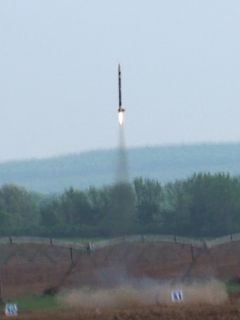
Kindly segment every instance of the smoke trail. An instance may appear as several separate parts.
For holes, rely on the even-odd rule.
[[[125,184],[129,182],[128,165],[127,152],[125,138],[124,126],[119,126],[118,138],[118,142],[117,161],[117,167],[116,184]]]
[[[132,232],[134,227],[135,205],[135,196],[132,185],[129,182],[128,171],[127,150],[125,140],[124,125],[119,125],[118,140],[118,144],[116,164],[116,183],[112,186],[110,195],[109,210],[106,215],[105,226],[107,226],[106,231],[106,235],[116,236],[128,234]]]

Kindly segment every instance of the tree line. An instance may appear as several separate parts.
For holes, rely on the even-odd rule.
[[[211,237],[240,232],[240,178],[223,173],[212,174],[201,173],[193,175],[189,178],[162,185],[159,181],[151,179],[137,178],[130,184],[123,183],[99,188],[92,187],[86,190],[82,190],[70,188],[58,195],[44,195],[28,191],[21,187],[13,185],[5,185],[0,188],[0,236],[28,235],[33,236],[64,237],[109,237],[130,234],[173,234],[181,236],[198,237]]]

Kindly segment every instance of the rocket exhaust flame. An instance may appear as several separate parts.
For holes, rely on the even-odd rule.
[[[119,125],[122,127],[124,123],[124,111],[119,111],[118,113],[118,117]]]

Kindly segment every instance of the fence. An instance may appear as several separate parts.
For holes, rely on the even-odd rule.
[[[63,240],[51,238],[35,237],[4,237],[0,238],[0,244],[42,244],[61,247],[74,249],[79,250],[95,250],[125,243],[148,243],[152,242],[159,243],[174,243],[190,245],[194,247],[201,247],[205,246],[209,248],[228,243],[235,241],[240,241],[240,233],[238,233],[212,239],[202,239],[200,240],[172,235],[144,235],[124,236],[116,238],[95,241],[85,242],[78,241],[80,242],[73,241]]]

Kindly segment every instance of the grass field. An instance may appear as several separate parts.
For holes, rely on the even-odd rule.
[[[155,305],[155,304],[147,306],[141,305],[128,305],[120,307],[114,307],[98,308],[92,307],[88,308],[76,307],[72,307],[62,304],[58,297],[49,295],[28,295],[5,302],[16,303],[19,311],[18,316],[18,320],[48,320],[52,319],[67,320],[153,320],[161,319],[166,320],[220,320],[240,320],[240,312],[239,299],[230,299],[230,300],[218,305],[193,303],[179,303]],[[240,284],[232,281],[225,284],[229,295],[240,294]],[[2,306],[1,315],[4,311],[4,306]],[[1,316],[1,320],[6,317]]]
[[[49,295],[29,295],[21,297],[14,299],[5,302],[16,303],[18,306],[19,313],[23,313],[31,311],[32,312],[37,311],[35,312],[42,311],[56,311],[60,309],[66,309],[66,306],[64,306],[60,303],[59,299],[55,296]],[[240,294],[240,284],[232,281],[230,281],[226,283],[226,287],[227,291],[230,296],[234,294]]]
[[[74,249],[72,259],[68,248],[37,244],[10,244],[1,246],[1,257],[4,262],[2,270],[3,278],[3,295],[5,302],[16,303],[19,311],[18,320],[53,319],[83,320],[97,319],[101,320],[145,319],[154,320],[158,319],[213,320],[240,320],[240,284],[229,280],[237,277],[240,263],[239,256],[240,242],[233,242],[211,248],[207,251],[201,251],[193,265],[192,260],[190,246],[186,244],[162,243],[145,243],[123,244],[97,250],[90,254],[86,254]],[[184,293],[184,303],[171,303],[172,281],[182,279],[185,274],[196,281],[192,287],[188,288],[188,282],[181,282],[177,285]],[[49,288],[57,286],[61,297],[43,294]],[[216,284],[204,281],[204,277],[214,273],[219,280]],[[164,283],[164,289],[158,279],[170,279],[169,289]],[[4,318],[2,305],[0,319]],[[200,249],[196,248],[194,254],[198,254]],[[118,289],[111,292],[112,285]],[[89,288],[99,288],[97,290],[85,290]],[[123,269],[120,264],[124,258]],[[78,242],[85,239],[74,239]],[[80,288],[74,292],[73,288]],[[211,261],[209,257],[209,251],[211,255]],[[105,285],[109,285],[107,291]]]
[[[233,294],[237,294],[238,292],[240,295],[240,283],[235,281],[230,281],[226,282],[226,288],[229,295]]]
[[[12,299],[5,302],[12,303],[16,303],[18,307],[19,312],[34,311],[47,311],[59,309],[61,307],[56,297],[55,296],[47,295],[27,295],[29,296],[19,297],[21,298]]]
[[[237,304],[226,303],[226,304],[220,306],[204,305],[180,305],[168,306],[170,305],[144,307],[140,306],[132,308],[120,309],[105,309],[101,310],[97,309],[88,310],[76,309],[48,311],[38,311],[31,313],[25,313],[19,314],[18,319],[21,320],[50,320],[54,319],[65,320],[138,320],[155,320],[159,319],[168,320],[231,320],[240,320],[240,310]]]

